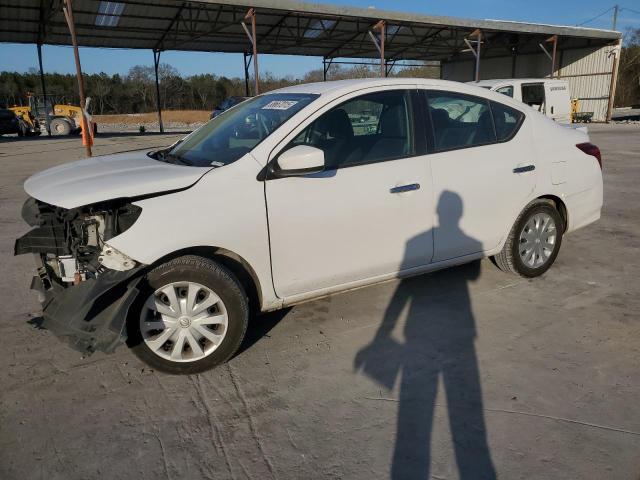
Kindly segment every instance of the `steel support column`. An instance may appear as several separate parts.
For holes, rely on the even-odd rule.
[[[622,44],[622,39],[619,39],[616,46],[612,52],[613,55],[615,56],[613,62],[610,87],[608,104],[606,121],[610,123],[615,103],[614,105],[616,91],[618,74],[619,66]]]
[[[86,104],[85,99],[84,83],[82,73],[79,53],[76,35],[72,4],[72,0],[64,0],[63,5],[63,11],[70,32],[74,53],[75,62],[79,93],[80,105],[82,113],[81,116],[81,122],[83,138],[86,149],[86,153],[88,157],[92,157],[91,142],[91,135],[85,113]]]
[[[50,125],[50,121],[49,112],[47,108],[47,101],[46,84],[43,70],[42,51],[42,46],[39,42],[37,45],[37,50],[39,66],[40,74],[41,87],[44,100],[45,118],[45,126],[47,133],[49,137],[51,136]]]
[[[252,45],[252,58],[254,66],[254,95],[259,95],[259,78],[258,55],[257,45],[256,28],[256,16],[255,9],[250,8],[241,23],[242,26]],[[251,22],[251,32],[248,28],[246,23],[248,18]]]
[[[548,43],[550,42],[553,44],[552,49],[552,53],[549,53],[545,47],[541,42],[539,45],[542,50],[549,59],[551,63],[550,78],[554,78],[555,77],[557,49],[557,45],[558,39],[557,35],[553,35],[544,41]]]
[[[159,69],[161,50],[153,50],[154,60],[155,83],[156,91],[156,100],[158,117],[159,127],[160,133],[164,133],[164,130],[162,118],[161,98],[160,94],[159,77]]]
[[[547,38],[547,42],[552,42],[553,45],[552,50],[551,67],[550,78],[554,78],[555,74],[556,62],[557,47],[558,37],[557,35],[554,35],[548,39]]]
[[[464,41],[475,58],[474,81],[478,82],[480,78],[480,61],[481,55],[482,33],[481,29],[476,29],[468,36],[470,37],[464,39]],[[470,40],[468,38],[474,38],[475,36],[475,40]],[[475,43],[475,47],[474,49],[473,43]]]
[[[379,20],[368,32],[370,37],[377,49],[380,55],[380,73],[382,77],[386,77],[387,73],[385,55],[386,31],[386,22],[383,20]],[[372,31],[379,30],[379,40]]]

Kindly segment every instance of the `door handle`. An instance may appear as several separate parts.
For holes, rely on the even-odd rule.
[[[409,184],[393,187],[390,189],[390,193],[399,193],[411,191],[420,189],[420,184],[416,183],[412,183],[414,184]]]
[[[524,173],[535,170],[535,166],[533,165],[525,165],[527,166],[523,166],[517,167],[513,169],[513,173],[517,173],[516,174],[520,173]]]

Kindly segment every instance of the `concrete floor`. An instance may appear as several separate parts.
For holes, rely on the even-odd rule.
[[[393,470],[395,478],[608,479],[640,479],[640,188],[640,127],[636,125],[592,126],[592,140],[602,148],[605,168],[605,207],[601,222],[566,237],[556,264],[544,277],[530,281],[503,274],[485,261],[401,282],[392,282],[314,302],[253,320],[244,348],[229,364],[207,373],[189,377],[168,376],[146,368],[124,346],[111,356],[98,354],[85,358],[27,322],[40,314],[36,298],[28,289],[32,258],[12,256],[13,240],[27,230],[18,213],[25,196],[20,184],[33,172],[84,156],[77,139],[0,139],[0,253],[3,274],[0,278],[0,366],[0,479],[125,479],[190,478],[233,479],[388,478]],[[97,139],[96,154],[169,144],[176,135],[114,136]]]

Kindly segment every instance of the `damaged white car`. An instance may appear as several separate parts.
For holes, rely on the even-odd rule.
[[[566,129],[519,102],[471,85],[425,79],[371,79],[300,85],[261,95],[230,109],[169,148],[154,152],[130,152],[65,164],[32,176],[24,185],[29,196],[22,215],[33,229],[16,241],[15,254],[34,253],[38,267],[31,286],[41,294],[44,326],[79,350],[110,352],[125,341],[140,358],[156,368],[173,373],[197,373],[227,360],[238,350],[247,328],[250,311],[263,312],[385,280],[413,275],[490,256],[501,269],[529,277],[541,276],[555,260],[564,234],[598,220],[602,204],[601,154],[583,132]]]

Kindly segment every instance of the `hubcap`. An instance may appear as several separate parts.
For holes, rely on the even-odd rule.
[[[144,342],[155,354],[166,360],[174,362],[191,362],[199,360],[209,355],[219,347],[227,333],[228,319],[226,308],[219,296],[209,288],[195,282],[176,282],[161,287],[149,296],[143,307],[140,318],[140,328]]]
[[[525,225],[520,235],[519,242],[519,254],[521,259],[525,265],[531,268],[538,268],[546,264],[553,252],[556,244],[557,234],[555,222],[553,218],[547,213],[539,213],[532,216]]]

